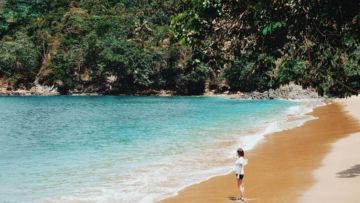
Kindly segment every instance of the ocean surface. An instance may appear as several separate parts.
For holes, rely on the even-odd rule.
[[[152,202],[175,194],[179,190],[191,184],[231,171],[235,148],[240,146],[248,150],[269,133],[300,125],[309,118],[303,115],[312,109],[300,102],[277,100],[254,101],[214,97],[131,97],[126,96],[84,97],[58,96],[56,97],[0,97],[0,202],[146,202]],[[288,116],[296,116],[290,122]]]

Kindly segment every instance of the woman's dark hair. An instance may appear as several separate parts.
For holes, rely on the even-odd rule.
[[[237,151],[237,153],[239,157],[243,157],[244,155],[244,150],[241,148],[240,147]]]

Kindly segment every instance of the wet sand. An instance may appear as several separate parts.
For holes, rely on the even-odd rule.
[[[307,122],[302,126],[270,135],[259,144],[252,150],[246,153],[246,158],[250,159],[245,172],[245,185],[247,202],[297,202],[310,187],[314,185],[317,180],[313,172],[321,166],[326,155],[331,151],[333,144],[341,139],[346,137],[353,133],[360,131],[360,126],[358,120],[348,115],[345,110],[342,104],[334,103],[321,107],[315,109],[312,115],[318,118]],[[235,175],[232,173],[227,175],[215,177],[207,181],[188,187],[182,191],[176,196],[162,201],[163,203],[204,202],[208,203],[215,202],[233,202],[231,199],[240,195],[236,187]]]

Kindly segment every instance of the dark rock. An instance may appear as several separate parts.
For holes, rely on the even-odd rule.
[[[239,95],[239,98],[246,99],[273,99],[277,98],[282,99],[305,99],[320,98],[320,97],[316,91],[313,88],[303,89],[302,86],[294,84],[295,83],[289,83],[291,84],[282,86],[275,90],[271,89],[269,91],[261,92],[253,91],[255,92],[246,92]]]

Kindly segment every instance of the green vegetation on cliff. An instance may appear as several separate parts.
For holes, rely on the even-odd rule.
[[[191,53],[190,49],[174,41],[170,27],[170,17],[178,13],[181,8],[178,1],[169,0],[147,1],[119,0],[86,0],[82,1],[58,0],[6,0],[0,19],[0,34],[1,38],[0,51],[0,76],[6,80],[11,86],[28,88],[34,84],[55,85],[59,86],[61,91],[65,93],[69,89],[88,92],[117,93],[133,93],[139,91],[154,89],[166,89],[175,90],[180,93],[189,94],[202,93],[203,89],[197,90],[187,89],[199,83],[196,71],[192,71],[191,66],[186,63]]]
[[[300,1],[288,0],[272,1],[266,0],[92,0],[6,0],[0,8],[0,78],[14,88],[29,88],[35,84],[52,85],[58,86],[61,92],[66,93],[69,89],[84,92],[98,92],[110,94],[125,93],[129,94],[144,91],[165,89],[174,91],[180,94],[202,94],[207,86],[218,91],[229,89],[233,91],[263,91],[293,81],[306,87],[315,87],[320,94],[331,94],[343,96],[357,94],[360,88],[360,3],[356,0],[343,1],[339,0]]]

